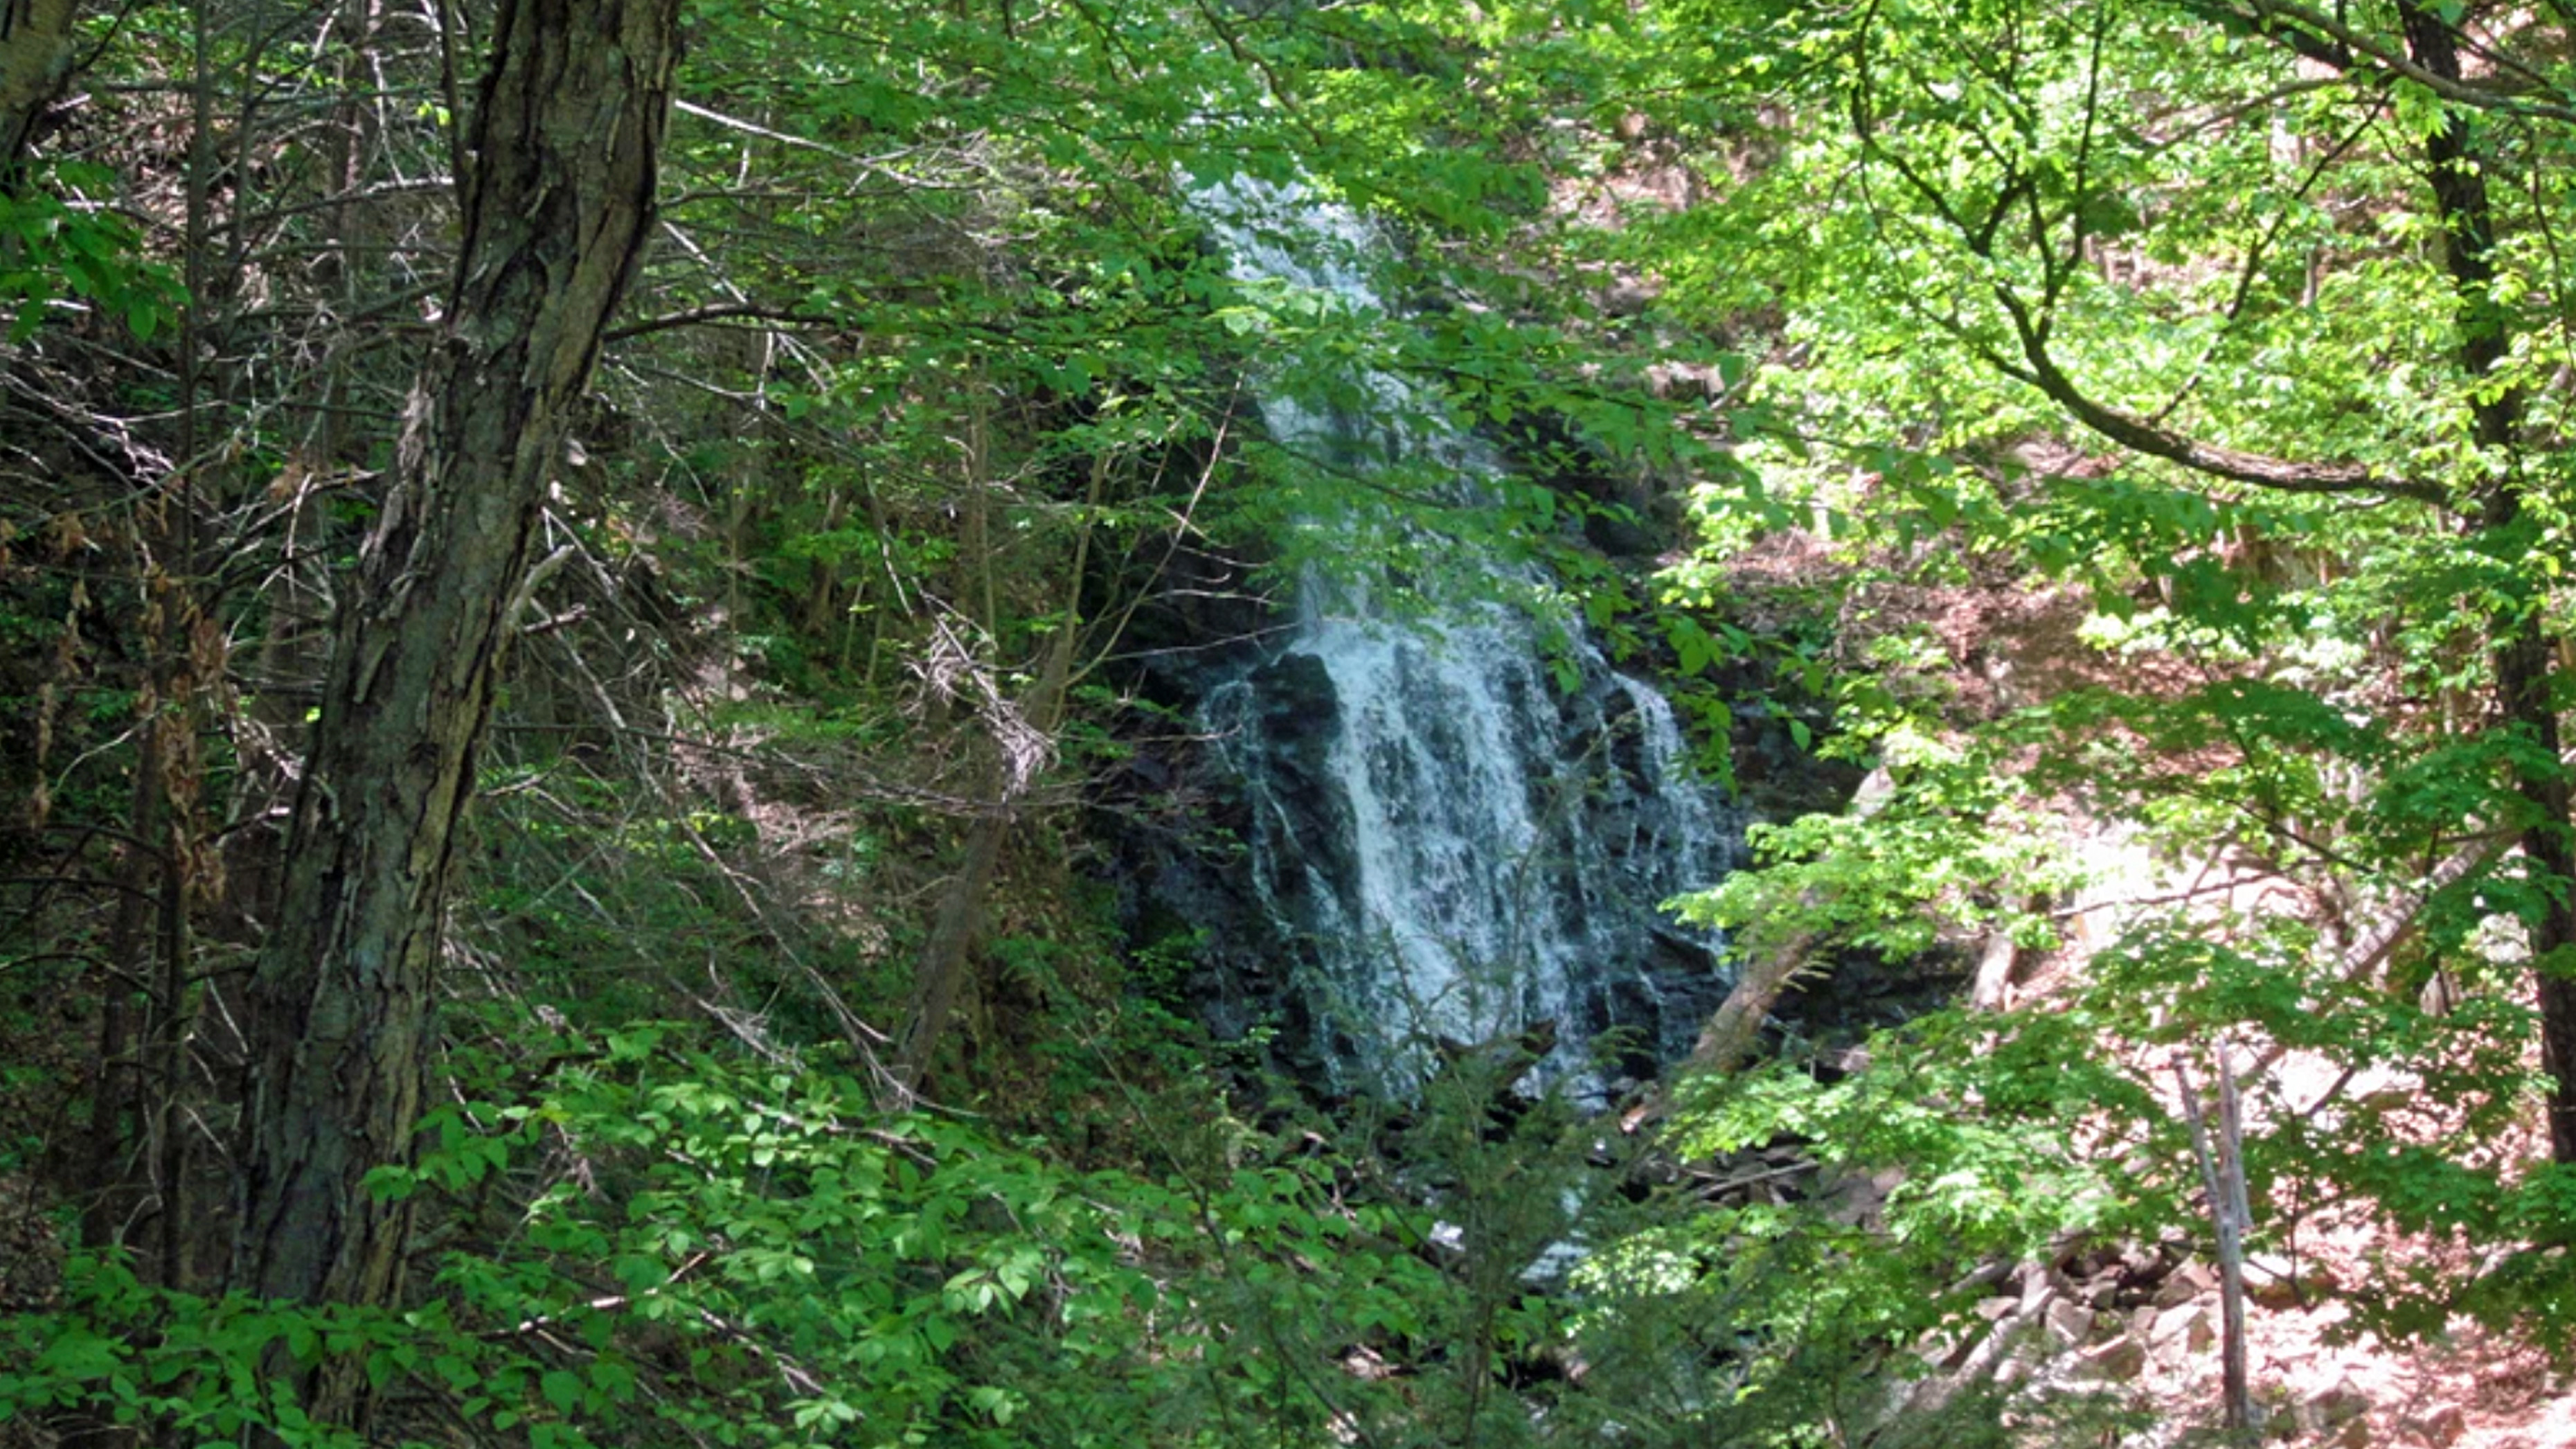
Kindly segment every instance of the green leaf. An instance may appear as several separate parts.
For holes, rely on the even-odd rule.
[[[540,1386],[544,1399],[558,1411],[570,1413],[584,1402],[585,1390],[581,1377],[565,1369],[548,1370],[542,1377]]]

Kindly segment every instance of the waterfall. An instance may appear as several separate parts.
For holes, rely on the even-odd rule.
[[[1578,623],[1484,600],[1386,611],[1369,581],[1308,572],[1287,639],[1206,692],[1201,719],[1251,807],[1246,853],[1260,910],[1296,961],[1316,1053],[1345,1088],[1400,1088],[1425,1070],[1432,1042],[1471,1044],[1553,1028],[1540,1076],[1590,1087],[1613,1075],[1643,1075],[1683,1052],[1720,993],[1713,936],[1665,918],[1660,902],[1713,882],[1738,861],[1741,822],[1687,766],[1687,746],[1669,703],[1647,683],[1618,671]],[[1386,315],[1367,274],[1374,241],[1356,215],[1287,187],[1236,181],[1197,198],[1241,282],[1362,317]],[[1332,408],[1266,383],[1260,410],[1273,443],[1345,467],[1434,468],[1465,501],[1499,464],[1409,381],[1356,365]],[[1518,564],[1493,562],[1488,594],[1545,595],[1544,581]],[[1597,1059],[1592,1044],[1614,1030],[1627,1039],[1613,1060]]]

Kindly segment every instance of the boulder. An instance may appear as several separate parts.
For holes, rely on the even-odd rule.
[[[2150,1333],[2150,1341],[2161,1355],[2176,1358],[2199,1354],[2208,1350],[2215,1343],[2216,1333],[2209,1307],[2193,1301],[2161,1310]]]
[[[2167,1275],[2155,1294],[2153,1301],[2156,1307],[2170,1308],[2215,1292],[2218,1286],[2218,1275],[2210,1266],[2193,1257],[2180,1263]]]
[[[2023,1267],[2021,1311],[2024,1315],[2035,1315],[2043,1311],[2051,1300],[2063,1296],[2069,1286],[2054,1268],[2044,1263],[2032,1262]]]
[[[2467,1425],[2464,1411],[2456,1405],[2441,1405],[2410,1414],[2401,1420],[2400,1427],[2410,1439],[2434,1449],[2447,1449],[2466,1433]]]
[[[2365,1419],[2371,1405],[2368,1397],[2347,1378],[2317,1392],[2298,1406],[2297,1417],[2302,1429],[2309,1433],[2332,1435],[2354,1422]]]
[[[2078,1301],[2064,1298],[2051,1299],[2046,1309],[2044,1321],[2051,1334],[2068,1346],[2079,1346],[2092,1340],[2097,1330],[2097,1318],[2094,1310]]]
[[[2078,1371],[2081,1376],[2106,1382],[2125,1382],[2137,1379],[2145,1369],[2148,1356],[2146,1346],[2133,1334],[2123,1334],[2084,1352],[2080,1357]]]

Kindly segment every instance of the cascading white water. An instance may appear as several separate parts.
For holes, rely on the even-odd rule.
[[[1379,618],[1366,583],[1311,574],[1301,582],[1298,621],[1289,642],[1207,695],[1203,715],[1253,805],[1249,860],[1264,913],[1303,958],[1320,1055],[1348,1086],[1399,1086],[1422,1071],[1425,1045],[1443,1039],[1470,1045],[1552,1024],[1557,1044],[1541,1075],[1592,1080],[1588,1047],[1600,1033],[1627,1028],[1630,1067],[1682,1050],[1717,993],[1713,938],[1661,916],[1662,900],[1712,883],[1737,861],[1741,824],[1686,767],[1687,747],[1670,706],[1650,685],[1617,672],[1579,627],[1546,628],[1526,611],[1472,601]],[[1373,242],[1358,217],[1289,188],[1239,181],[1199,197],[1239,280],[1353,315],[1385,314],[1366,272]],[[1347,466],[1434,465],[1468,498],[1497,465],[1406,380],[1359,367],[1344,381],[1363,406],[1320,408],[1274,386],[1260,403],[1273,442]],[[1541,583],[1516,571],[1500,582]]]

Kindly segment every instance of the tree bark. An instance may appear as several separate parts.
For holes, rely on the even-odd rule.
[[[2219,1043],[2218,1076],[2220,1097],[2215,1150],[2208,1120],[2186,1067],[2177,1061],[2175,1070],[2189,1132],[2207,1192],[2221,1281],[2223,1424],[2233,1434],[2253,1427],[2245,1310],[2244,1241],[2253,1226],[2243,1168],[2241,1119],[2229,1043]]]
[[[897,1097],[907,1102],[920,1093],[972,962],[971,951],[982,926],[986,902],[1007,835],[1018,819],[1022,799],[1053,752],[1072,661],[1075,621],[1071,614],[1051,647],[1039,678],[1021,705],[1003,699],[987,677],[977,680],[991,736],[981,808],[970,830],[962,863],[944,891],[916,968],[913,990],[893,1068]],[[1076,563],[1073,587],[1079,589],[1081,569]]]
[[[2526,734],[2538,749],[2516,786],[2532,816],[2519,842],[2544,904],[2532,926],[2531,948],[2546,1067],[2554,1076],[2547,1114],[2553,1160],[2576,1165],[2576,976],[2576,852],[2570,833],[2571,794],[2553,693],[2555,656],[2536,585],[2517,601],[2490,643],[2496,702],[2506,726]],[[2426,139],[2426,158],[2456,296],[2460,366],[2473,379],[2484,381],[2507,356],[2505,318],[2493,297],[2495,221],[2482,157],[2467,118],[2456,111]],[[2483,389],[2473,401],[2473,426],[2479,446],[2508,460],[2509,467],[2480,496],[2477,522],[2493,536],[2508,540],[2524,523],[2525,503],[2515,448],[2524,399],[2518,388]],[[2399,9],[2410,57],[2427,74],[2457,83],[2462,75],[2454,34],[2440,17],[2414,0],[2402,0]]]
[[[462,185],[462,238],[441,334],[412,388],[393,482],[343,601],[317,727],[290,825],[281,908],[252,985],[254,1079],[233,1282],[261,1299],[386,1306],[399,1298],[409,1211],[365,1189],[372,1169],[411,1162],[427,1060],[434,1046],[434,993],[448,879],[506,637],[506,613],[524,569],[544,487],[647,232],[677,44],[677,0],[503,0],[471,130],[472,168]],[[292,1368],[309,1415],[351,1424],[365,1415],[359,1365],[341,1361]]]
[[[983,791],[984,805],[970,831],[963,862],[945,890],[916,968],[913,992],[892,1070],[896,1098],[907,1103],[919,1094],[962,987],[1006,836],[1018,818],[1020,801],[1053,756],[1071,684],[1082,617],[1080,606],[1094,528],[1114,462],[1105,452],[1093,458],[1084,516],[1064,585],[1063,616],[1035,682],[1018,704],[1003,699],[989,674],[969,659],[962,643],[944,632],[941,642],[957,663],[950,668],[977,692],[991,737]],[[985,488],[985,432],[979,404],[970,447],[971,487],[978,496]],[[989,556],[980,562],[985,635],[992,638],[998,605]],[[980,541],[984,525],[973,526]]]
[[[1765,949],[1750,953],[1740,962],[1737,979],[1717,1011],[1703,1027],[1684,1068],[1691,1074],[1732,1075],[1753,1058],[1761,1029],[1776,1002],[1801,967],[1810,964],[1819,941],[1815,933],[1800,932]]]
[[[0,197],[16,194],[18,167],[45,109],[58,99],[71,76],[77,0],[0,0]]]

